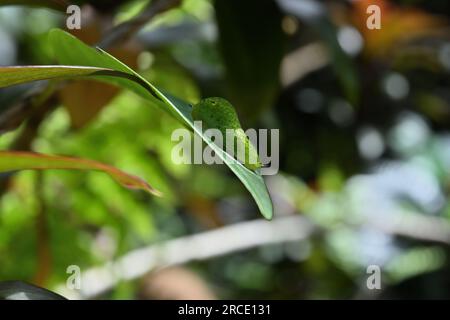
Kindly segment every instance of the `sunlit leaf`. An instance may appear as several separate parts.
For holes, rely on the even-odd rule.
[[[113,167],[93,160],[59,156],[54,156],[28,152],[0,151],[0,173],[30,169],[35,170],[58,169],[88,170],[101,171],[107,174],[116,181],[125,187],[133,189],[141,189],[146,191],[155,195],[160,195],[160,193],[143,180],[135,176],[128,174]]]
[[[0,88],[39,80],[79,76],[88,76],[106,70],[106,69],[91,67],[56,66],[16,66],[11,67],[0,67]]]
[[[144,98],[151,100],[201,137],[224,161],[237,176],[253,196],[261,212],[266,219],[271,219],[273,215],[273,206],[265,184],[261,175],[249,170],[206,137],[200,129],[195,127],[191,114],[192,106],[168,94],[162,92],[126,65],[104,51],[100,49],[91,48],[73,36],[59,29],[50,31],[50,41],[60,62],[69,65],[73,65],[71,70],[68,66],[31,67],[25,70],[28,74],[24,76],[14,77],[15,68],[3,68],[4,74],[15,84],[31,81],[70,76],[92,76],[99,80],[114,84],[131,90]],[[0,87],[12,84],[2,78]],[[77,64],[85,66],[80,68]],[[69,70],[74,71],[71,75]]]
[[[102,50],[89,47],[76,38],[61,30],[57,29],[51,31],[50,36],[50,40],[55,50],[55,54],[61,63],[69,65],[82,65],[110,69],[124,73],[114,73],[115,77],[108,77],[95,75],[96,78],[127,88],[147,99],[153,100],[163,109],[175,117],[183,124],[201,136],[206,143],[217,153],[237,176],[253,196],[261,212],[265,218],[271,219],[273,215],[273,206],[265,184],[261,175],[245,168],[242,164],[218,147],[206,137],[203,134],[199,129],[194,126],[193,120],[191,114],[191,105],[188,104],[168,94],[162,92],[126,65]]]
[[[83,127],[94,119],[117,95],[120,91],[120,88],[108,84],[90,80],[74,81],[66,85],[59,90],[61,102],[68,111],[71,121],[72,127],[78,129]],[[104,22],[102,16],[99,12],[94,12],[88,17],[83,19],[83,27],[80,29],[69,30],[70,33],[87,44],[92,45],[101,41],[102,25]],[[110,48],[109,52],[114,56],[133,68],[137,67],[137,62],[141,49],[138,45],[131,43],[119,43]]]

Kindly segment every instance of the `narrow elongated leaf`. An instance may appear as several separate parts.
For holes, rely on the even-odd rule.
[[[91,75],[105,71],[112,71],[104,68],[86,67],[62,66],[20,66],[16,67],[0,67],[0,88],[20,84],[38,80],[74,77],[77,76],[86,76]]]
[[[91,170],[100,171],[106,173],[119,183],[125,187],[133,189],[141,189],[146,191],[155,195],[160,195],[160,193],[143,180],[135,176],[131,175],[111,166],[92,160],[69,157],[47,155],[29,152],[0,151],[0,173],[22,170],[32,169],[34,170],[57,169]]]
[[[175,98],[168,94],[162,92],[130,68],[103,50],[90,47],[71,35],[59,29],[55,29],[50,32],[50,40],[60,63],[67,65],[82,65],[94,67],[110,69],[124,73],[122,74],[110,74],[117,77],[109,77],[94,75],[96,78],[125,87],[144,97],[158,102],[158,105],[178,119],[184,125],[191,129],[203,139],[224,161],[242,182],[252,195],[256,202],[263,216],[267,219],[272,219],[273,215],[273,206],[264,181],[261,175],[246,168],[239,162],[216,145],[197,128],[195,127],[191,114],[192,107],[188,104]]]

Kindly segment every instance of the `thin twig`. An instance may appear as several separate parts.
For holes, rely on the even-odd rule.
[[[425,214],[417,213],[411,213],[407,214],[385,215],[381,214],[377,216],[371,215],[365,222],[367,225],[385,233],[403,237],[413,238],[414,239],[450,245],[450,223],[445,219],[439,217],[427,216]]]
[[[70,298],[77,299],[93,298],[111,289],[120,281],[137,279],[148,272],[158,268],[182,264],[197,260],[204,260],[264,245],[293,241],[299,241],[310,238],[313,234],[323,232],[324,229],[316,225],[306,218],[300,215],[296,215],[275,219],[270,222],[261,220],[249,221],[194,235],[179,238],[132,251],[115,261],[99,267],[88,269],[82,273],[82,287],[80,291],[69,291],[62,285],[57,288],[58,292]],[[362,221],[357,224],[370,227],[390,235],[406,237],[423,241],[439,242],[450,246],[450,224],[441,218],[424,216],[410,213],[412,214],[399,214],[399,218],[391,221],[386,221],[380,216]]]
[[[65,296],[75,299],[82,298],[91,298],[113,288],[119,281],[136,279],[157,268],[181,264],[196,260],[203,260],[269,244],[294,241],[300,241],[311,236],[316,229],[309,220],[301,216],[291,216],[276,219],[272,221],[256,220],[223,227],[212,231],[204,232],[189,236],[183,237],[131,251],[116,261],[109,264],[82,272],[81,285],[81,291],[67,291],[63,285],[56,289]]]

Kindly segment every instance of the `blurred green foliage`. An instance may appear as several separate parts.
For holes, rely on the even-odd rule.
[[[444,1],[383,1],[383,28],[371,33],[364,29],[366,0],[360,2],[360,8],[347,1],[304,1],[305,5],[295,10],[279,1],[264,1],[265,9],[251,1],[240,11],[238,1],[184,0],[180,6],[159,14],[129,40],[137,46],[137,71],[157,86],[193,104],[202,97],[217,95],[235,99],[240,115],[258,115],[246,123],[257,128],[280,128],[280,174],[265,178],[275,204],[275,217],[302,215],[314,223],[318,231],[303,241],[281,242],[186,264],[219,298],[433,298],[450,298],[449,250],[450,188],[450,93],[450,44],[448,36],[449,3]],[[68,111],[61,105],[44,118],[31,142],[31,150],[47,153],[87,157],[110,164],[144,178],[150,177],[152,185],[164,193],[164,197],[156,198],[124,189],[99,172],[45,171],[41,187],[44,200],[39,198],[35,188],[39,180],[33,171],[1,176],[5,182],[0,203],[0,280],[36,280],[49,263],[51,269],[41,286],[53,288],[67,280],[67,265],[77,264],[83,270],[108,262],[137,248],[258,218],[258,211],[243,187],[223,166],[174,165],[171,160],[171,132],[180,126],[175,120],[131,92],[121,91],[85,127],[74,129]],[[54,64],[45,36],[47,30],[64,25],[64,15],[51,10],[20,7],[0,7],[0,65]],[[95,5],[96,20],[108,25],[100,34],[106,34],[113,26],[139,15],[152,1],[83,1]],[[0,121],[18,107],[18,103],[35,87],[25,86],[0,90]],[[42,214],[38,209],[44,201],[50,261],[39,259],[37,221]],[[142,287],[141,280],[121,283],[101,298],[136,298]],[[382,290],[367,291],[367,265],[379,265],[382,270]],[[26,121],[16,129],[0,135],[1,149],[11,148],[27,127]],[[31,119],[18,108],[19,119]],[[271,11],[270,19],[263,19],[264,10]],[[317,19],[309,12],[321,12]]]

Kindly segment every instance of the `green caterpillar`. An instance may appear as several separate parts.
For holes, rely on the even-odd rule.
[[[223,134],[223,148],[226,149],[226,129],[233,129],[235,134],[235,140],[234,142],[236,158],[247,168],[251,170],[256,170],[262,167],[257,151],[243,130],[239,121],[235,108],[225,99],[217,97],[213,97],[203,99],[192,107],[192,116],[195,121],[202,121],[203,130],[210,129],[217,129]],[[244,147],[244,155],[236,150],[239,144]]]

